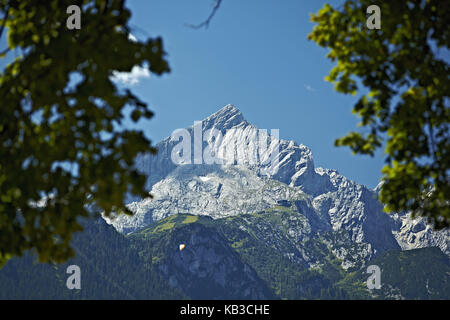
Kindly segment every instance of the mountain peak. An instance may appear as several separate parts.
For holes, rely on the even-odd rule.
[[[219,110],[208,117],[204,121],[204,128],[207,129],[214,127],[221,129],[228,129],[237,125],[241,123],[247,123],[243,116],[242,112],[232,104],[227,104]]]
[[[238,108],[232,104],[228,104],[226,105],[219,110],[219,111],[230,112],[240,112]]]
[[[208,117],[207,119],[213,118],[218,119],[216,118],[221,118],[225,117],[228,118],[236,116],[240,116],[243,117],[242,113],[238,108],[231,104],[227,104],[219,110]]]

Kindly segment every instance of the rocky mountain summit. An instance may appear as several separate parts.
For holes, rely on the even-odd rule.
[[[277,132],[261,130],[246,121],[240,111],[232,105],[227,105],[202,121],[167,138],[157,144],[158,154],[141,156],[136,162],[138,169],[148,175],[148,188],[153,197],[131,201],[127,206],[134,212],[134,216],[121,216],[109,221],[120,233],[128,234],[174,214],[206,215],[216,219],[246,214],[266,212],[272,208],[284,207],[294,211],[304,223],[301,230],[292,230],[293,240],[302,261],[313,261],[301,247],[302,241],[326,234],[339,235],[339,240],[328,242],[329,249],[342,261],[342,267],[347,268],[356,265],[348,253],[339,243],[346,242],[358,245],[359,251],[352,254],[362,258],[362,263],[388,250],[421,248],[435,246],[439,247],[443,253],[450,257],[450,230],[436,232],[422,219],[411,220],[408,214],[385,214],[377,197],[377,192],[346,178],[334,170],[315,167],[311,150],[303,145],[279,138]]]

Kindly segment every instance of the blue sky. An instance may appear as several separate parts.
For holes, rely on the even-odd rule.
[[[374,158],[366,156],[354,156],[348,148],[336,148],[333,144],[335,139],[356,128],[358,120],[350,111],[358,96],[345,96],[334,91],[333,85],[323,80],[333,66],[325,56],[327,51],[306,38],[314,26],[310,21],[310,13],[318,11],[325,3],[321,1],[271,0],[224,0],[208,29],[193,30],[185,25],[199,23],[206,19],[214,4],[214,0],[128,0],[127,5],[132,11],[132,34],[141,41],[148,37],[162,36],[172,72],[161,77],[151,75],[140,69],[133,70],[136,77],[128,78],[128,85],[156,113],[152,120],[137,124],[154,143],[170,135],[174,129],[192,126],[195,120],[201,120],[230,102],[240,109],[248,121],[262,129],[279,129],[281,138],[294,140],[311,148],[317,167],[336,169],[342,174],[369,187],[375,187],[380,179],[384,158],[381,150]],[[344,1],[326,1],[333,5],[339,5]],[[0,42],[0,48],[5,48],[5,35]],[[0,61],[0,68],[4,67],[6,60]]]
[[[162,36],[172,72],[161,77],[153,76],[140,78],[140,82],[131,86],[144,101],[148,102],[155,115],[153,119],[140,125],[155,143],[168,135],[175,129],[192,125],[194,120],[200,120],[229,103],[239,108],[249,122],[263,129],[279,128],[281,138],[294,140],[311,148],[317,166],[335,169],[346,176],[369,187],[375,187],[380,179],[384,156],[381,150],[376,157],[354,156],[348,148],[336,148],[333,144],[335,139],[356,128],[358,120],[350,111],[358,96],[345,96],[334,91],[333,85],[323,80],[333,66],[325,56],[327,51],[306,39],[314,24],[310,22],[310,13],[318,11],[325,2],[318,1],[234,0],[224,0],[208,28],[195,30],[185,25],[199,23],[206,19],[215,3],[211,0],[188,1],[184,0],[134,0],[127,3],[132,12],[133,35],[140,39],[150,36]],[[342,1],[327,1],[333,5]]]

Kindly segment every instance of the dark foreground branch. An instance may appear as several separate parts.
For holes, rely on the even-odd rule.
[[[1,20],[3,20],[1,25],[0,28],[0,39],[1,39],[6,23],[7,20],[9,16],[9,6],[6,10],[5,15],[4,13],[4,18]]]
[[[222,2],[222,0],[215,0],[216,2],[210,14],[206,20],[201,23],[196,25],[190,24],[186,24],[186,26],[187,26],[194,29],[199,29],[203,27],[208,28],[209,24],[219,8]]]

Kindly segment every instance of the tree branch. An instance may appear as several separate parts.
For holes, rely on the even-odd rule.
[[[9,9],[11,8],[7,7],[5,15],[3,19],[2,24],[0,27],[0,39],[1,39],[6,23],[7,20],[9,16]]]
[[[201,23],[196,25],[190,24],[186,24],[186,26],[187,26],[194,29],[199,29],[203,27],[208,28],[209,24],[219,8],[222,2],[222,0],[214,0],[216,1],[215,5],[212,10],[210,14],[206,20]]]
[[[433,126],[431,122],[431,115],[426,115],[425,117],[428,125],[429,133],[428,133],[430,138],[429,143],[429,147],[433,157],[435,160],[436,162],[436,144],[434,138],[434,133]],[[426,94],[426,103],[429,108],[429,113],[433,112],[432,107],[432,103],[428,100],[430,100],[428,96],[428,91]]]
[[[4,55],[11,50],[9,49],[11,48],[7,48],[2,51],[0,51],[0,57]]]

